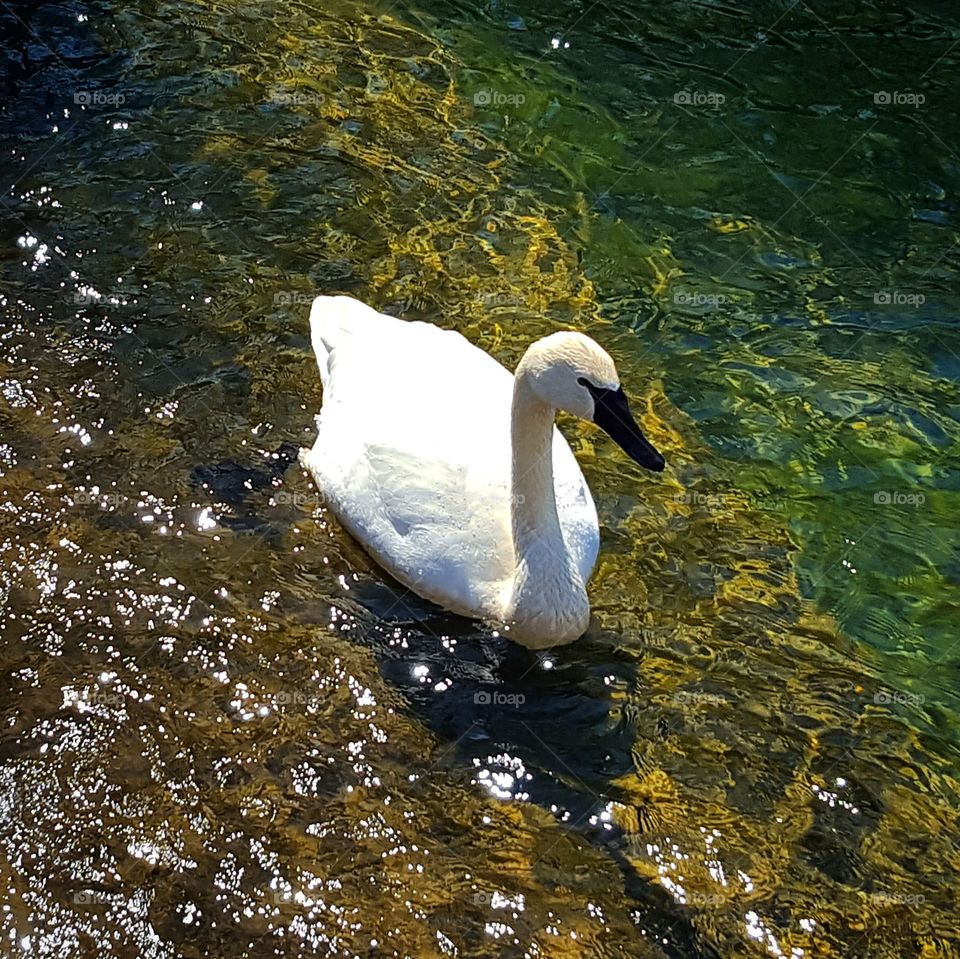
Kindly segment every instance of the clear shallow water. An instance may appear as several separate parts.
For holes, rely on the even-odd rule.
[[[952,956],[957,912],[956,384],[956,118],[949,98],[957,27],[934,8],[756,6],[749,15],[718,5],[409,7],[172,4],[118,10],[107,4],[4,8],[6,84],[0,380],[0,595],[4,676],[2,797],[5,949],[44,955],[718,955]],[[597,622],[584,641],[537,660],[396,594],[324,511],[298,469],[283,470],[263,452],[309,440],[320,396],[304,325],[315,291],[347,291],[406,316],[441,317],[510,364],[534,336],[566,324],[590,330],[609,346],[671,471],[644,477],[591,428],[567,424],[602,512],[604,551],[592,588]]]

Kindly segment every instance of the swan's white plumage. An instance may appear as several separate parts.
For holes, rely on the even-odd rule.
[[[301,452],[301,463],[310,470],[324,499],[345,527],[388,572],[417,593],[459,614],[499,622],[506,617],[516,567],[511,529],[511,404],[515,377],[501,365],[458,333],[421,322],[409,322],[383,315],[350,297],[317,297],[310,316],[311,335],[325,392],[313,449]],[[599,551],[599,533],[595,506],[577,461],[560,432],[554,428],[552,454],[557,510],[568,555],[583,584],[589,580]]]

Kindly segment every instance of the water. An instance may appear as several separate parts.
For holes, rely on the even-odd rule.
[[[951,99],[959,24],[936,5],[644,4],[354,4],[16,4],[2,8],[5,80],[0,398],[0,653],[9,693],[3,698],[0,788],[4,954],[119,956],[502,955],[930,957],[956,955],[958,842],[957,449],[957,120]],[[321,507],[305,475],[268,454],[310,440],[320,393],[304,322],[315,292],[350,292],[394,313],[436,319],[513,364],[531,338],[564,325],[589,330],[610,349],[668,473],[645,476],[589,425],[563,422],[596,494],[605,548],[591,589],[597,621],[578,644],[537,658],[396,592]]]

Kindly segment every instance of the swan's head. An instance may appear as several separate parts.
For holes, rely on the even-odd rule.
[[[566,331],[553,334],[536,342],[526,351],[516,373],[525,378],[535,396],[550,407],[560,409],[598,424],[635,462],[658,473],[665,468],[664,458],[645,437],[631,413],[612,358],[594,340],[579,332]]]

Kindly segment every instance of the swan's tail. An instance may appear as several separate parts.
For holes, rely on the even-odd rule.
[[[365,335],[376,336],[376,324],[390,323],[390,318],[383,316],[370,307],[349,296],[344,295],[330,296],[323,295],[315,297],[311,309],[310,318],[311,342],[317,359],[322,385],[326,391],[331,380],[335,351],[352,337]]]
[[[328,387],[330,376],[330,361],[334,349],[336,328],[335,321],[336,312],[335,305],[337,297],[317,296],[313,302],[309,318],[312,346],[316,356],[322,384],[325,391]]]

